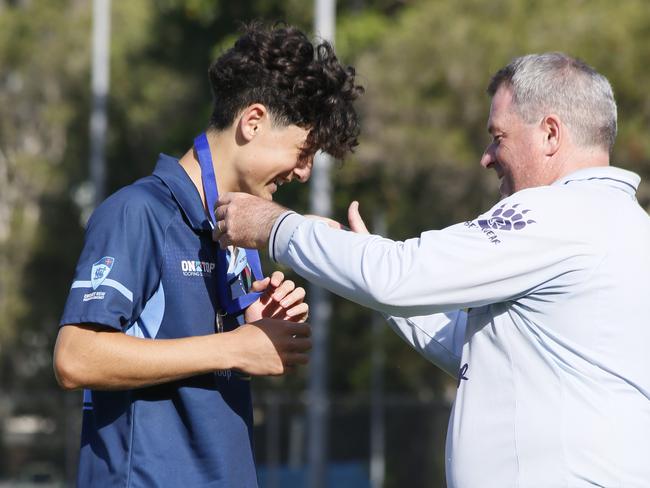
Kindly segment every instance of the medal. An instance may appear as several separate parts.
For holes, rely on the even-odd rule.
[[[237,248],[229,255],[228,251],[220,248],[217,243],[217,264],[215,268],[217,275],[217,290],[220,308],[222,313],[218,313],[216,318],[217,330],[223,330],[223,317],[227,314],[237,314],[241,312],[258,299],[261,293],[257,292],[250,292],[234,298],[232,296],[230,283],[235,279],[249,266],[256,280],[261,280],[263,276],[258,250]],[[214,207],[218,199],[217,183],[206,133],[202,133],[193,141],[201,169],[201,177],[212,230],[216,225],[216,218],[214,212]]]
[[[223,315],[219,312],[217,312],[215,318],[215,329],[218,333],[223,332],[223,325],[224,327],[223,319],[224,315]]]

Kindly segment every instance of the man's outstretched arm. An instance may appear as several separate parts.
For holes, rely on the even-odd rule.
[[[454,377],[457,375],[464,339],[467,313],[457,310],[452,312],[431,314],[423,316],[399,317],[384,313],[387,322],[396,333],[424,357]],[[231,194],[220,202],[222,219],[227,215],[227,210],[230,206],[232,222],[239,222],[242,226],[228,227],[228,223],[222,222],[223,232],[219,233],[225,246],[234,243],[240,245],[244,242],[250,245],[265,246],[269,235],[273,236],[273,229],[278,229],[285,217],[290,220],[303,218],[273,203],[247,195]],[[372,239],[359,212],[357,202],[352,202],[348,211],[348,221],[351,229],[355,233]],[[320,218],[331,227],[340,229],[344,227],[333,220]],[[364,302],[346,294],[344,289],[342,295],[360,303]],[[329,271],[329,266],[320,277],[315,277],[315,281],[323,278]],[[336,292],[335,284],[329,282],[328,286]],[[263,219],[274,218],[273,225]],[[381,303],[374,307],[382,311]],[[340,273],[337,279],[345,279]],[[297,269],[299,273],[305,269]],[[232,233],[227,233],[228,228]]]
[[[538,291],[543,293],[545,284],[562,277],[557,294],[584,278],[584,273],[592,263],[593,253],[586,243],[567,232],[558,232],[554,219],[530,220],[515,230],[500,227],[489,218],[509,205],[512,209],[539,208],[544,196],[530,189],[499,202],[496,207],[475,219],[438,230],[426,231],[417,237],[403,241],[395,241],[377,236],[343,231],[284,209],[270,202],[249,195],[229,194],[227,202],[220,203],[221,243],[246,243],[260,248],[268,241],[270,256],[278,262],[289,266],[306,279],[359,304],[391,315],[404,317],[421,316],[513,300]]]

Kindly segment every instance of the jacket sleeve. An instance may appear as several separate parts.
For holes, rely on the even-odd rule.
[[[467,321],[467,314],[464,310],[451,312],[406,318],[384,315],[391,328],[405,341],[426,359],[433,363],[451,376],[456,377],[460,365]]]
[[[471,221],[457,224],[442,230],[424,232],[419,237],[400,242],[373,235],[365,235],[332,228],[322,222],[292,213],[285,214],[278,219],[271,235],[270,254],[276,261],[289,266],[306,279],[361,305],[398,317],[416,317],[512,300],[535,293],[543,300],[545,295],[559,293],[586,277],[588,266],[593,263],[593,251],[571,231],[567,223],[560,222],[549,212],[543,213],[540,198],[524,191],[500,202],[488,212]]]

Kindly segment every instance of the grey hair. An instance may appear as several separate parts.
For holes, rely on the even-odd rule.
[[[610,152],[614,144],[617,131],[617,108],[612,89],[608,80],[584,62],[560,52],[532,54],[513,59],[507,66],[499,70],[491,79],[487,92],[492,97],[503,84],[512,90],[513,104],[519,116],[527,123],[534,123],[550,113],[555,113],[570,130],[574,142],[579,145],[589,147],[598,146]]]

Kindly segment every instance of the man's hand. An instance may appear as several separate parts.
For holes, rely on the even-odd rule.
[[[290,280],[285,280],[283,272],[275,271],[271,276],[254,282],[252,286],[252,290],[257,292],[264,291],[263,295],[246,309],[244,317],[247,323],[254,322],[265,317],[292,321],[293,322],[304,322],[307,320],[309,308],[307,303],[304,300],[306,294],[304,288],[295,286],[294,282]]]
[[[358,201],[352,201],[349,206],[348,211],[348,216],[349,228],[333,219],[311,214],[305,215],[305,217],[315,220],[319,220],[325,222],[330,227],[335,229],[351,231],[362,234],[370,234],[359,212],[359,205]]]
[[[248,248],[262,249],[267,245],[271,230],[277,218],[288,209],[272,202],[246,193],[226,193],[220,197],[216,205],[215,214],[217,220],[216,227],[213,233],[213,239],[219,243],[223,250],[230,245]]]
[[[359,205],[358,201],[352,201],[348,209],[348,219],[350,230],[357,233],[364,234],[370,234],[359,212]]]
[[[231,345],[234,361],[232,368],[250,375],[280,375],[290,370],[295,366],[307,364],[308,360],[307,352],[311,349],[310,326],[305,323],[298,323],[268,318],[264,318],[254,323],[243,325],[234,330],[222,335],[227,336]]]

